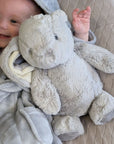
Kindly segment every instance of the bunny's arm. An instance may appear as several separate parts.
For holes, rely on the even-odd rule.
[[[114,73],[114,54],[113,54],[104,48],[103,48],[99,46],[94,45],[81,42],[77,43],[75,45],[75,52],[83,58],[90,64],[99,70],[100,70],[106,73]]]
[[[33,100],[36,105],[40,108],[47,114],[49,114],[54,115],[58,113],[61,107],[61,104],[60,99],[55,87],[54,86],[51,82],[51,81],[46,74],[46,71],[41,70],[37,70],[37,68],[33,73],[32,75],[31,90]]]

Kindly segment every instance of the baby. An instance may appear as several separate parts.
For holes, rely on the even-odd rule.
[[[19,29],[22,22],[31,16],[34,15],[42,13],[44,13],[44,12],[34,1],[30,0],[0,0],[0,50],[1,50],[7,46],[10,40],[14,37],[18,35]],[[88,41],[88,34],[90,26],[90,21],[91,9],[92,8],[88,7],[86,9],[79,12],[79,9],[75,9],[72,14],[73,20],[72,19],[72,23],[74,30],[74,35],[78,38],[83,40]]]

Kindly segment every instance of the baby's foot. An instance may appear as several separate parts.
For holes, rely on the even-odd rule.
[[[83,40],[84,40],[88,41],[88,32],[90,28],[90,20],[91,12],[91,8],[88,6],[86,9],[79,12],[79,9],[78,8],[73,11],[72,15],[73,19],[72,24],[75,32],[75,36]]]

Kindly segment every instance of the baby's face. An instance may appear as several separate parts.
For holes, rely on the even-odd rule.
[[[38,11],[36,11],[36,9],[34,5],[28,0],[0,0],[0,48],[3,48],[7,46],[9,42],[13,37],[18,35],[20,25],[24,20],[28,18],[32,15],[33,15],[37,14],[41,12],[40,10]]]

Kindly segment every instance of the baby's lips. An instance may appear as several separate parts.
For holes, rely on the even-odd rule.
[[[9,39],[11,36],[10,35],[0,34],[0,38],[3,39]]]

